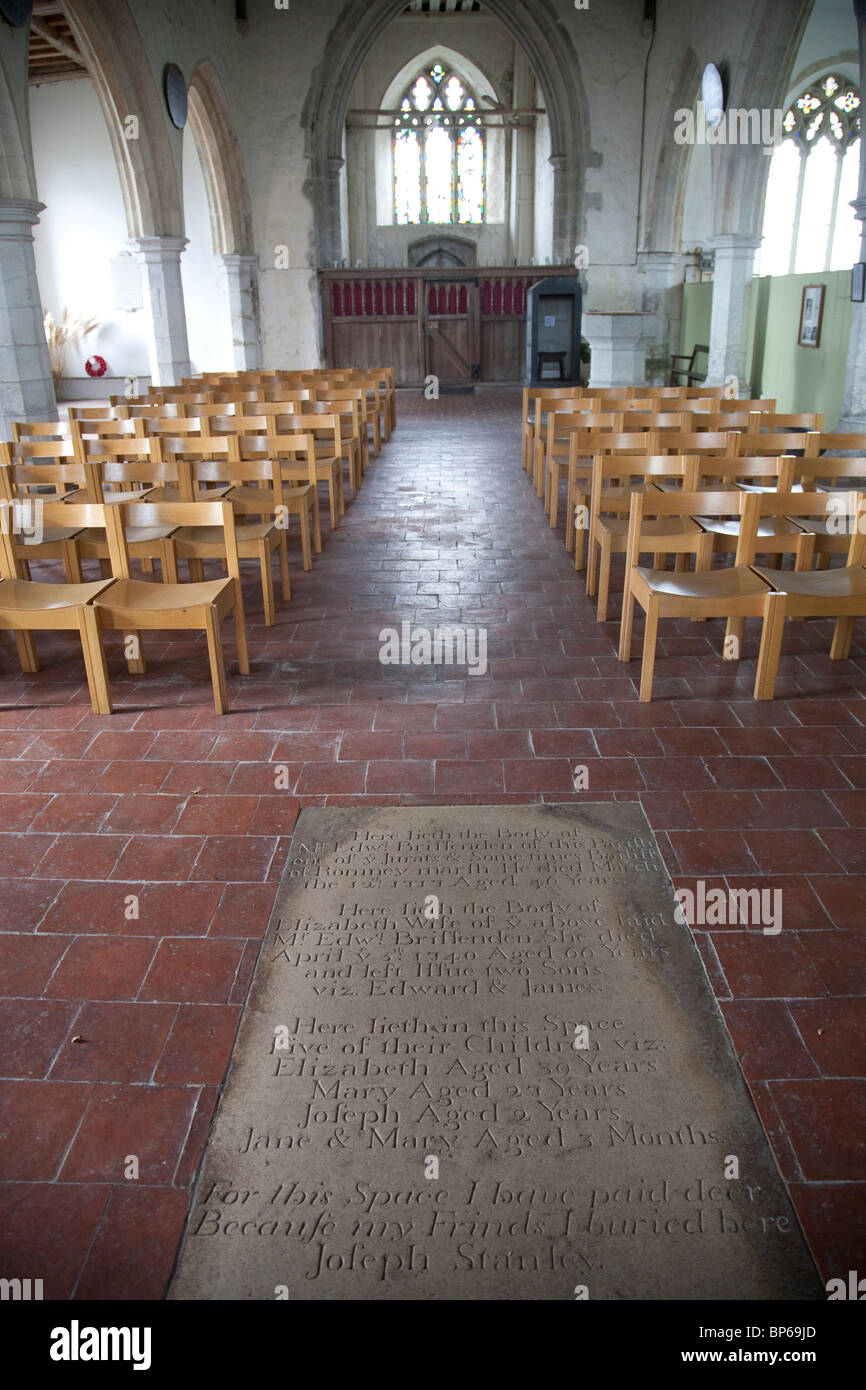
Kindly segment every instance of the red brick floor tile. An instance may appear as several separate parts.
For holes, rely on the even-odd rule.
[[[613,704],[609,702],[570,701],[555,703],[556,725],[561,728],[597,730],[603,728],[615,728],[619,726],[619,719]],[[636,718],[625,722],[636,724],[640,721]]]
[[[828,830],[822,830],[821,837],[828,850],[845,871],[851,874],[866,875],[866,836],[861,829],[839,829],[835,827]],[[821,872],[820,868],[816,865],[810,872]]]
[[[154,767],[165,772],[159,788],[162,792],[184,796],[192,794],[212,794],[217,795],[226,793],[236,770],[236,763],[209,763],[181,762],[176,764],[154,763]],[[270,768],[270,781],[273,777],[273,768]],[[141,764],[144,769],[148,764]]]
[[[780,1001],[737,999],[722,1003],[722,1012],[733,1040],[738,1059],[746,1077],[751,1081],[762,1081],[772,1078],[815,1077],[818,1070],[793,1021],[785,1004]]]
[[[553,703],[528,703],[522,702],[505,702],[496,705],[496,718],[498,727],[503,730],[527,729],[531,730],[552,729],[557,726],[556,712]],[[474,727],[486,727],[480,723]]]
[[[725,745],[716,729],[705,727],[683,727],[681,728],[665,728],[657,732],[662,754],[667,757],[690,757],[713,758],[726,753]]]
[[[61,881],[21,880],[1,878],[0,883],[0,929],[7,932],[18,931],[25,932],[34,931],[42,920],[61,887]]]
[[[0,1080],[0,1180],[46,1181],[54,1178],[67,1147],[77,1130],[92,1092],[91,1085],[40,1080]]]
[[[235,938],[250,937],[257,940],[263,937],[276,896],[276,885],[268,884],[229,884],[225,886],[209,929],[209,935]]]
[[[157,792],[170,774],[174,765],[167,762],[136,762],[125,760],[118,760],[107,765],[94,783],[95,791],[101,793],[115,792],[127,794]]]
[[[835,828],[843,825],[841,816],[830,797],[821,791],[792,790],[793,789],[760,789],[757,796],[766,813],[761,824],[767,828],[805,828],[832,827],[830,839],[835,839]]]
[[[257,808],[259,799],[255,796],[223,796],[199,795],[188,798],[175,829],[178,834],[205,835],[242,835],[248,831],[253,814]]]
[[[35,792],[87,792],[95,788],[103,776],[108,764],[96,761],[60,761],[56,760],[42,764],[40,769],[27,781],[28,789]],[[27,764],[32,768],[36,769],[36,764]]]
[[[378,759],[397,759],[404,755],[408,758],[421,759],[435,757],[437,753],[421,751],[427,746],[436,748],[438,741],[460,745],[460,736],[439,736],[431,734],[406,735],[399,731],[375,733],[371,731],[355,732],[349,731],[340,736],[335,734],[335,743],[339,737],[339,757],[340,761],[357,762]],[[457,751],[453,756],[460,756],[465,749],[458,746]]]
[[[721,964],[735,998],[754,998],[775,999],[791,997],[814,997],[826,995],[826,987],[800,942],[783,931],[775,936],[764,935],[759,928],[747,931],[712,932],[713,940]]]
[[[811,1056],[824,1076],[849,1077],[866,1075],[866,996],[800,1001],[790,1003],[790,1013]],[[789,1071],[785,1075],[795,1074]]]
[[[140,997],[144,1000],[221,1004],[227,1002],[242,953],[242,944],[236,940],[205,939],[164,939],[160,944],[151,968],[141,988]]]
[[[66,879],[81,879],[94,880],[107,879],[112,873],[127,842],[127,836],[106,834],[98,835],[64,834],[58,836],[51,848],[44,854],[34,871],[35,877]]]
[[[551,758],[538,758],[522,760],[506,760],[503,765],[505,790],[509,792],[554,791],[570,791],[574,790],[573,767],[571,762],[565,759]]]
[[[0,935],[0,994],[10,997],[39,997],[57,964],[72,941],[72,937],[45,936],[30,934],[9,934]]]
[[[98,733],[93,737],[87,736],[86,753],[87,758],[110,762],[116,759],[122,759],[127,761],[140,759],[146,756],[154,743],[154,734],[150,732],[119,732],[107,730]],[[59,753],[53,753],[54,757],[63,756]]]
[[[808,1181],[844,1180],[861,1181],[866,1167],[866,1081],[852,1079],[781,1080],[769,1083],[769,1088],[798,1158],[803,1176]]]
[[[696,790],[702,788],[710,789],[715,785],[711,776],[701,759],[687,757],[660,757],[656,758],[641,758],[640,769],[648,790]]]
[[[849,780],[832,759],[805,755],[792,755],[788,757],[773,756],[768,761],[783,786],[794,788],[809,788],[820,787],[826,790],[832,788],[843,788],[849,786]]]
[[[829,799],[850,827],[866,829],[866,790],[839,790],[828,793]]]
[[[866,1181],[846,1183],[791,1183],[790,1190],[793,1204],[815,1256],[823,1281],[841,1277],[847,1283],[850,1268],[862,1272],[866,1247]]]
[[[39,1078],[46,1076],[57,1053],[78,1010],[76,1004],[36,999],[0,998],[0,1035],[3,1039],[2,1069],[5,1076]]]
[[[0,833],[0,870],[6,878],[27,877],[45,856],[55,842],[54,834]]]
[[[18,762],[0,762],[0,791],[5,793],[17,791],[22,791],[31,786],[44,766],[43,762],[26,760]],[[40,790],[49,790],[47,787]]]
[[[677,858],[680,872],[686,875],[737,874],[748,873],[756,867],[742,835],[735,831],[716,830],[698,831],[670,831],[670,841]]]
[[[435,763],[435,789],[438,794],[464,793],[500,792],[504,790],[502,763],[497,761],[454,761],[442,760]]]
[[[784,756],[792,751],[786,739],[792,731],[786,730],[784,736],[775,728],[757,726],[743,728],[727,727],[722,730],[720,736],[729,753],[737,757],[767,757],[771,755]],[[799,730],[801,734],[806,730]]]
[[[111,875],[112,879],[130,882],[145,882],[164,881],[181,882],[188,878],[205,841],[201,836],[154,835],[136,835],[130,838]]]
[[[382,700],[375,707],[373,728],[376,732],[402,730],[418,732],[422,730],[431,731],[435,728],[447,732],[466,727],[466,724],[449,725],[447,717],[455,712],[449,707],[438,711],[444,722],[436,722],[437,708],[434,704],[407,705],[391,701]]]
[[[396,793],[419,794],[432,791],[434,780],[434,763],[430,761],[379,761],[369,763],[365,789],[369,793]]]
[[[196,731],[188,729],[181,731],[162,731],[152,737],[149,747],[138,756],[158,761],[199,763],[208,759],[216,741],[216,735],[208,731]],[[235,761],[234,757],[225,761]]]
[[[767,824],[767,815],[756,792],[747,790],[720,790],[696,791],[685,794],[685,798],[694,818],[696,827],[707,830],[736,826],[741,829],[750,826],[760,827]]]
[[[43,1280],[44,1299],[57,1301],[71,1298],[107,1203],[111,1189],[105,1185],[73,1185],[44,1182],[18,1182],[0,1184],[0,1227],[3,1233],[4,1268],[38,1271]]]
[[[226,1071],[240,1012],[239,1008],[226,1005],[180,1005],[153,1079],[160,1084],[221,1083]]]
[[[3,823],[5,831],[26,831],[35,819],[40,816],[52,799],[49,793],[6,793],[3,797]]]
[[[866,877],[847,877],[815,877],[812,885],[829,916],[836,926],[843,928],[858,928],[866,926],[866,914],[864,914],[864,902],[866,902]]]
[[[127,1186],[114,1188],[76,1289],[74,1298],[88,1300],[159,1300],[170,1277],[187,1210],[187,1194],[179,1189]]]
[[[651,827],[655,831],[675,829],[697,829],[699,823],[687,797],[681,792],[643,792],[639,797]]]
[[[809,957],[829,993],[836,996],[866,995],[866,929],[847,928],[843,931],[814,931],[803,934],[800,939],[803,948]]]
[[[177,828],[178,817],[184,805],[184,798],[176,796],[144,793],[131,793],[120,798],[107,817],[104,828],[109,831],[133,833],[170,833]]]
[[[710,757],[706,759],[706,766],[716,786],[721,789],[754,789],[777,788],[781,785],[779,779],[766,759],[757,757],[740,757],[728,756],[720,758]]]
[[[531,730],[531,747],[516,752],[516,745],[524,731],[517,730],[498,736],[503,739],[513,738],[515,746],[511,752],[498,752],[495,741],[486,746],[484,734],[470,736],[470,752],[477,750],[477,756],[499,756],[506,758],[535,756],[539,758],[566,758],[571,759],[596,758],[600,750],[591,731],[583,729],[566,730],[558,729]],[[489,747],[489,753],[484,753],[485,746]],[[507,745],[503,742],[500,746],[504,749]]]
[[[652,729],[627,727],[620,729],[603,729],[595,731],[595,740],[600,754],[604,757],[659,757],[663,754],[659,735]],[[590,737],[590,731],[586,730],[585,735]]]
[[[806,877],[795,875],[778,875],[758,877],[751,875],[744,877],[729,874],[725,879],[729,889],[752,891],[758,886],[771,892],[780,891],[782,930],[786,932],[806,932],[826,930],[832,925]]]
[[[138,1158],[139,1181],[143,1184],[171,1184],[195,1106],[195,1090],[180,1087],[110,1084],[94,1086],[87,1109],[61,1168],[60,1179],[64,1182],[122,1182],[128,1154]]]
[[[46,998],[82,1000],[118,1000],[133,999],[136,995],[155,951],[155,940],[141,937],[81,936],[72,942],[44,990]]]
[[[266,878],[275,847],[275,837],[231,835],[210,835],[197,859],[190,876],[195,881],[205,880],[217,882],[262,881]]]
[[[842,757],[848,756],[851,751],[851,744],[842,728],[815,726],[792,727],[782,730],[779,737],[788,747],[765,750],[774,754],[817,755],[828,757],[838,755]]]
[[[313,762],[305,764],[297,783],[296,790],[298,794],[360,793],[365,790],[367,770],[367,762],[348,762],[320,763]]]
[[[51,1080],[111,1082],[149,1082],[176,1013],[176,1005],[132,1002],[117,1003],[87,1003],[78,1011],[73,1032],[59,1051],[51,1071]]]
[[[99,881],[65,883],[40,924],[40,933],[46,932],[121,933],[127,930],[134,905],[127,901],[132,889],[131,885]]]
[[[765,873],[796,873],[805,871],[810,874],[833,873],[838,871],[839,860],[827,850],[816,833],[800,829],[768,830],[745,829],[744,838],[761,871]],[[839,834],[844,832],[833,831],[833,840]]]

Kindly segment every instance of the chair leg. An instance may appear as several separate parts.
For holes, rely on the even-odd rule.
[[[639,699],[643,703],[651,701],[654,670],[660,601],[658,595],[650,594],[647,605]]]
[[[177,558],[175,545],[172,538],[168,538],[162,543],[160,557],[160,565],[163,584],[178,584]]]
[[[270,552],[266,539],[262,539],[258,545],[262,587],[265,623],[266,626],[273,626],[275,622],[275,605]]]
[[[313,522],[313,544],[315,553],[319,554],[322,550],[322,542],[321,519],[318,492],[316,489],[313,494],[312,500]]]
[[[303,569],[308,572],[312,567],[312,561],[310,541],[310,521],[309,512],[305,504],[299,514],[303,563]]]
[[[242,675],[248,675],[250,671],[247,638],[242,590],[240,583],[237,579],[234,583],[235,596],[234,615],[237,657],[239,670]]]
[[[289,601],[291,597],[291,589],[289,569],[287,539],[285,530],[281,530],[279,538],[279,560],[281,583],[281,596],[284,601]]]
[[[630,662],[633,635],[634,613],[635,600],[631,590],[630,577],[627,571],[625,581],[625,587],[621,619],[618,655],[619,661]]]
[[[830,660],[843,660],[849,658],[855,623],[855,616],[846,616],[837,618],[830,651]]]
[[[579,502],[577,493],[573,500],[572,512],[575,517],[574,524],[574,570],[583,570],[585,563],[586,526],[582,523],[586,520],[586,496],[581,496]],[[575,515],[578,507],[582,508],[579,518]]]
[[[97,610],[88,604],[82,606],[79,612],[80,633],[92,708],[95,713],[109,715],[113,712],[105,656]]]
[[[587,539],[587,548],[586,592],[588,596],[592,597],[596,596],[598,573],[598,540],[595,534],[595,529],[590,521],[589,533]]]
[[[214,697],[215,712],[219,715],[226,714],[228,709],[224,662],[222,649],[219,618],[215,607],[209,607],[204,610],[205,628],[207,638],[208,652]]]
[[[597,622],[605,622],[607,618],[607,613],[612,552],[612,536],[606,532],[602,532],[600,537],[601,545],[601,553],[599,559],[599,575],[597,613]]]
[[[343,517],[345,513],[345,493],[343,472],[342,459],[338,461],[336,484],[337,493],[338,516]]]
[[[79,552],[75,540],[71,539],[62,543],[63,559],[63,566],[68,582],[78,584],[83,583]]]
[[[773,700],[782,644],[787,596],[783,593],[770,592],[765,601],[762,634],[753,696],[757,700]]]
[[[123,633],[124,653],[129,674],[145,674],[147,669],[143,653],[140,633],[133,631]]]
[[[40,666],[35,647],[33,636],[29,631],[22,631],[16,630],[14,634],[17,653],[22,671],[28,674],[36,673],[40,670]]]
[[[566,552],[570,554],[573,552],[575,541],[575,531],[574,512],[575,502],[573,494],[573,490],[570,481],[567,486],[566,507],[566,521],[565,544]]]
[[[556,529],[558,518],[559,488],[560,480],[558,464],[552,462],[549,472],[549,502],[550,524],[551,528]]]
[[[188,561],[188,567],[190,582],[199,583],[203,582],[204,576],[203,563],[201,559],[197,558],[190,558]]]

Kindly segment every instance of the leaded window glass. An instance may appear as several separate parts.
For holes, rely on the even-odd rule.
[[[840,74],[827,74],[811,84],[792,104],[782,122],[783,139],[773,154],[769,170],[759,274],[809,273],[848,268],[859,259],[860,229],[849,202],[857,195],[860,151],[860,98],[856,87]]]
[[[400,102],[400,110],[395,120],[394,153],[394,211],[397,224],[424,223],[483,223],[485,215],[486,169],[486,142],[477,102],[463,80],[439,61],[414,79]]]

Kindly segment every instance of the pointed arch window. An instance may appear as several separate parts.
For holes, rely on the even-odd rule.
[[[821,272],[848,268],[859,260],[860,226],[849,203],[857,196],[859,172],[861,123],[859,93],[855,85],[841,75],[830,73],[814,81],[794,102],[782,120],[783,139],[773,153],[768,178],[759,275]]]
[[[416,76],[404,94],[395,123],[393,150],[394,215],[397,224],[427,223],[448,224],[482,223],[485,219],[486,187],[486,145],[481,116],[474,94],[458,75],[439,61]]]

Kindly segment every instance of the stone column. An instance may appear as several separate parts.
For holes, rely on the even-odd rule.
[[[845,383],[840,418],[838,426],[839,431],[866,432],[866,302],[852,302],[852,310]],[[866,261],[866,157],[861,140],[858,196],[851,204],[861,225],[860,261]],[[858,27],[860,64],[860,89],[862,93],[866,79],[866,0],[855,0],[853,5]]]
[[[715,251],[715,264],[713,278],[713,295],[707,385],[722,385],[728,375],[735,375],[742,384],[746,374],[745,310],[747,290],[752,280],[755,254],[763,239],[760,235],[741,233],[725,233],[713,237],[710,242]]]
[[[572,265],[574,258],[574,243],[571,231],[573,224],[571,216],[571,207],[575,192],[567,177],[568,158],[563,154],[550,154],[548,161],[554,171],[553,252],[553,263]],[[536,255],[540,256],[540,248],[536,248]]]
[[[590,387],[643,386],[646,377],[645,359],[646,353],[645,342],[646,322],[649,316],[640,312],[610,312],[590,311],[583,315],[582,334],[589,341],[591,352]]]
[[[0,438],[11,438],[10,423],[14,420],[57,419],[57,411],[53,381],[43,323],[43,310],[37,277],[32,229],[45,205],[31,199],[0,199]]]
[[[257,259],[253,254],[225,253],[218,257],[224,271],[232,341],[232,366],[237,370],[257,370],[261,365],[261,349],[258,308]]]
[[[179,257],[187,244],[186,238],[166,236],[144,236],[131,239],[130,244],[142,268],[142,289],[145,313],[145,332],[150,358],[152,383],[156,386],[176,384],[191,372],[184,300]]]
[[[535,121],[524,117],[513,132],[511,213],[512,255],[519,265],[528,265],[535,252]],[[535,82],[529,63],[520,49],[516,49],[513,106],[517,108],[534,106],[535,102]]]
[[[669,374],[669,356],[678,349],[682,304],[683,255],[675,252],[642,252],[638,258],[638,267],[644,276],[642,308],[646,314],[645,343],[652,356],[665,359],[668,365],[650,371],[650,379],[654,384],[667,385]]]

